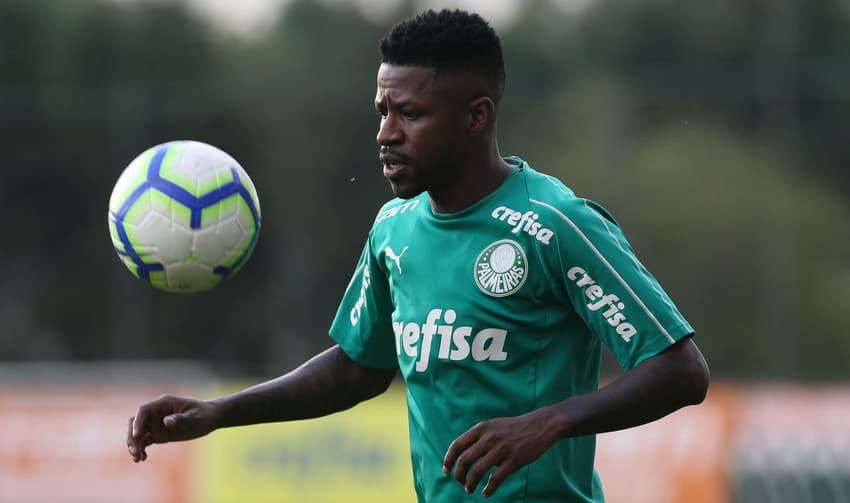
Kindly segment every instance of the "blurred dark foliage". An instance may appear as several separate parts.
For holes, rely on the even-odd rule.
[[[277,374],[330,344],[326,332],[375,212],[390,195],[377,163],[373,102],[378,40],[389,25],[368,20],[352,7],[300,0],[288,6],[268,34],[244,39],[214,29],[175,2],[0,1],[0,206],[8,221],[0,253],[7,270],[0,278],[0,360],[199,359],[226,373]],[[720,1],[697,6],[667,0],[597,1],[585,10],[570,14],[542,0],[528,0],[512,25],[500,28],[508,67],[508,84],[499,126],[503,153],[522,155],[539,169],[557,175],[583,195],[599,200],[618,217],[638,252],[696,327],[715,374],[756,378],[846,379],[850,350],[850,242],[848,216],[850,145],[843,137],[850,126],[850,10],[842,0]],[[250,173],[260,193],[264,222],[256,253],[238,275],[208,293],[185,296],[160,293],[130,276],[113,254],[105,220],[112,185],[128,162],[149,146],[173,139],[200,139],[233,154]],[[409,1],[398,8],[396,19],[410,13]]]

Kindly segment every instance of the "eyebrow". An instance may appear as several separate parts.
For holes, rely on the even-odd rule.
[[[393,107],[397,109],[405,107],[410,105],[414,105],[414,102],[410,100],[406,100],[406,101],[395,102],[393,103]],[[382,106],[383,101],[375,101],[375,107],[377,108],[381,106]]]

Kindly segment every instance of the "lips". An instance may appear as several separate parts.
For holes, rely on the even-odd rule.
[[[399,155],[392,153],[381,153],[379,157],[383,165],[383,173],[386,178],[391,180],[403,177],[409,165],[409,164],[405,158]]]
[[[406,164],[395,164],[391,163],[389,164],[384,164],[383,171],[383,175],[388,179],[393,180],[398,179],[402,177],[407,166]]]

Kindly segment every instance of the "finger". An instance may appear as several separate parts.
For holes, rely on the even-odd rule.
[[[147,456],[145,450],[146,445],[149,445],[149,440],[147,443],[143,442],[143,437],[150,436],[147,425],[149,414],[148,407],[140,406],[137,410],[132,422],[131,433],[131,441],[133,445],[134,457],[134,461],[144,461]]]
[[[139,448],[138,455],[140,461],[145,461],[148,456],[146,451],[146,447],[154,443],[153,435],[149,432],[145,434],[139,440]]]
[[[126,440],[129,453],[135,462],[138,462],[138,457],[135,442],[132,436],[132,430],[133,426],[134,416],[131,416],[128,421],[127,434],[127,438]]]
[[[472,494],[478,484],[484,476],[491,468],[500,464],[504,458],[504,451],[500,449],[491,449],[482,456],[478,460],[470,469],[466,477],[466,483],[464,484],[467,494]]]
[[[497,467],[497,469],[492,472],[485,487],[482,492],[483,495],[486,499],[493,495],[498,488],[507,477],[516,471],[516,469],[512,463],[504,463]]]
[[[451,471],[455,464],[459,455],[476,442],[479,436],[477,429],[473,427],[455,440],[449,447],[443,461],[443,473],[447,474]]]
[[[146,444],[143,441],[144,437],[151,435],[144,432],[144,424],[139,421],[139,417],[138,414],[132,418],[129,426],[128,439],[129,448],[135,462],[143,461],[146,456],[144,452]]]
[[[137,411],[135,415],[133,420],[131,432],[132,436],[135,440],[139,439],[143,432],[144,425],[145,425],[148,419],[148,413],[145,407],[140,406]]]
[[[501,449],[491,449],[474,464],[468,472],[465,484],[465,489],[468,494],[474,492],[479,483],[484,476],[492,467],[500,464],[504,457],[504,451]]]
[[[455,478],[460,484],[465,486],[467,481],[467,472],[475,465],[479,462],[482,457],[488,454],[489,446],[482,441],[478,441],[469,448],[458,455],[454,470]]]

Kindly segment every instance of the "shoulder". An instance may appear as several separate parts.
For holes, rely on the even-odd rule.
[[[573,230],[590,225],[619,226],[613,216],[601,205],[593,200],[578,196],[572,189],[559,179],[551,175],[537,171],[526,165],[526,182],[529,206],[540,214],[540,218],[550,224],[554,229],[567,227]]]

